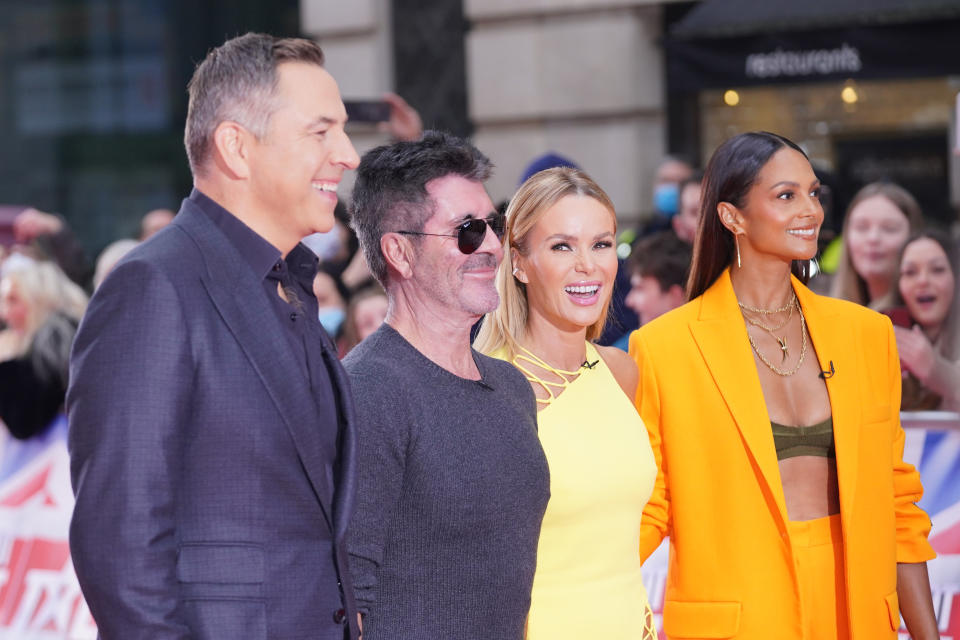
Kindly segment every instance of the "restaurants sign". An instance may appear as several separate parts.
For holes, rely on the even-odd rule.
[[[825,81],[829,80],[934,77],[960,74],[960,19],[947,19],[933,22],[795,31],[767,31],[734,37],[701,37],[667,36],[664,41],[667,58],[667,83],[670,91],[683,92],[735,87]],[[905,50],[917,55],[904,55]]]
[[[862,66],[859,49],[844,43],[839,47],[833,49],[785,50],[779,48],[766,53],[756,53],[746,56],[745,75],[749,78],[768,78],[814,76],[821,76],[842,73],[854,74],[862,70]]]

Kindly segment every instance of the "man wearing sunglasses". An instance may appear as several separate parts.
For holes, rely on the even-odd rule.
[[[547,467],[537,436],[535,400],[529,384],[515,368],[472,351],[469,340],[471,326],[500,302],[493,279],[502,256],[503,216],[496,213],[483,185],[492,170],[489,160],[465,140],[429,131],[420,140],[376,148],[362,158],[353,194],[352,222],[371,270],[387,292],[389,309],[385,324],[350,353],[344,362],[354,392],[358,421],[358,489],[350,533],[350,560],[365,639],[478,638],[519,639],[523,637],[541,520],[550,491]]]

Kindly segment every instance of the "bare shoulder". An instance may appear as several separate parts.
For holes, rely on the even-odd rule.
[[[598,352],[620,386],[632,403],[634,399],[639,378],[636,362],[625,352],[615,347],[594,345]]]

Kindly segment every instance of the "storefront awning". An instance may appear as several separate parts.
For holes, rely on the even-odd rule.
[[[807,0],[800,2],[793,0],[705,0],[691,9],[689,13],[671,29],[671,36],[683,38],[702,38],[725,37],[828,28],[898,24],[960,17],[960,0]]]
[[[668,86],[671,91],[694,91],[710,88],[808,82],[850,78],[894,78],[927,77],[960,74],[960,0],[808,0],[801,2],[782,0],[706,0],[692,8],[685,17],[671,27],[665,41],[668,69]]]

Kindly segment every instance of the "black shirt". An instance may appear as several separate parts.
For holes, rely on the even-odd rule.
[[[332,502],[334,489],[334,468],[338,449],[339,429],[338,408],[327,363],[336,361],[335,347],[319,322],[317,301],[313,294],[312,283],[318,267],[318,257],[303,244],[299,244],[284,258],[279,250],[217,203],[194,188],[189,199],[200,208],[223,233],[255,273],[262,278],[263,290],[277,314],[287,339],[298,359],[291,363],[289,384],[300,386],[303,380],[309,381],[309,391],[314,399],[317,411],[315,425],[321,429],[323,449],[321,454],[326,466],[329,494],[325,498]],[[278,284],[284,288],[289,302],[280,297]]]

